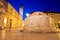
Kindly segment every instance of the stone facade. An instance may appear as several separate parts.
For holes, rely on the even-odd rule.
[[[52,24],[51,26],[52,23],[50,19],[52,18],[44,14],[40,14],[42,15],[38,15],[27,17],[24,22],[25,24],[25,26],[28,32],[28,30],[31,31],[42,31],[40,32],[46,31],[44,32],[48,31],[46,32],[54,31]]]
[[[58,38],[58,34],[57,33],[52,25],[53,25],[51,20],[52,20],[50,16],[46,15],[44,13],[40,15],[39,14],[35,15],[35,13],[32,17],[31,15],[25,19],[24,24],[25,22],[25,27],[24,25],[25,29],[24,27],[24,32],[27,32],[23,34],[26,34],[24,35],[24,39],[29,40],[60,40]]]
[[[23,22],[21,15],[16,11],[12,5],[4,0],[0,0],[0,24],[1,26],[10,28],[11,26],[11,28],[14,27],[12,28],[17,27],[18,28],[19,27],[20,28],[22,26]]]
[[[5,0],[0,0],[0,26],[4,26],[4,16],[5,16],[7,10],[7,7],[6,6],[7,6],[7,2]],[[6,4],[6,5],[5,4]]]

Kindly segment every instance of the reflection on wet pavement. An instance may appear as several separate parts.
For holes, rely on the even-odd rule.
[[[1,34],[0,39],[1,40],[19,40],[22,39],[20,40],[24,39],[22,37],[22,33],[20,33],[19,29],[18,31],[14,30],[0,30],[0,36]]]
[[[2,39],[5,39],[6,35],[6,34],[5,30],[2,30]]]

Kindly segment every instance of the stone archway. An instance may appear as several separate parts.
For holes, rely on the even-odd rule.
[[[12,26],[12,19],[10,19],[10,23],[9,28],[13,27]]]

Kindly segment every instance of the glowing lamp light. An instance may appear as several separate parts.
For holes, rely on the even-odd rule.
[[[27,12],[26,14],[27,18],[29,15]]]
[[[24,26],[24,23],[21,25]]]
[[[60,21],[59,22],[60,24]]]
[[[4,22],[6,25],[7,20],[5,17]]]

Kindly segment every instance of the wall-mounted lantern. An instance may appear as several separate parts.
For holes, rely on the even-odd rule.
[[[7,22],[7,18],[4,18],[4,24],[8,23]]]

